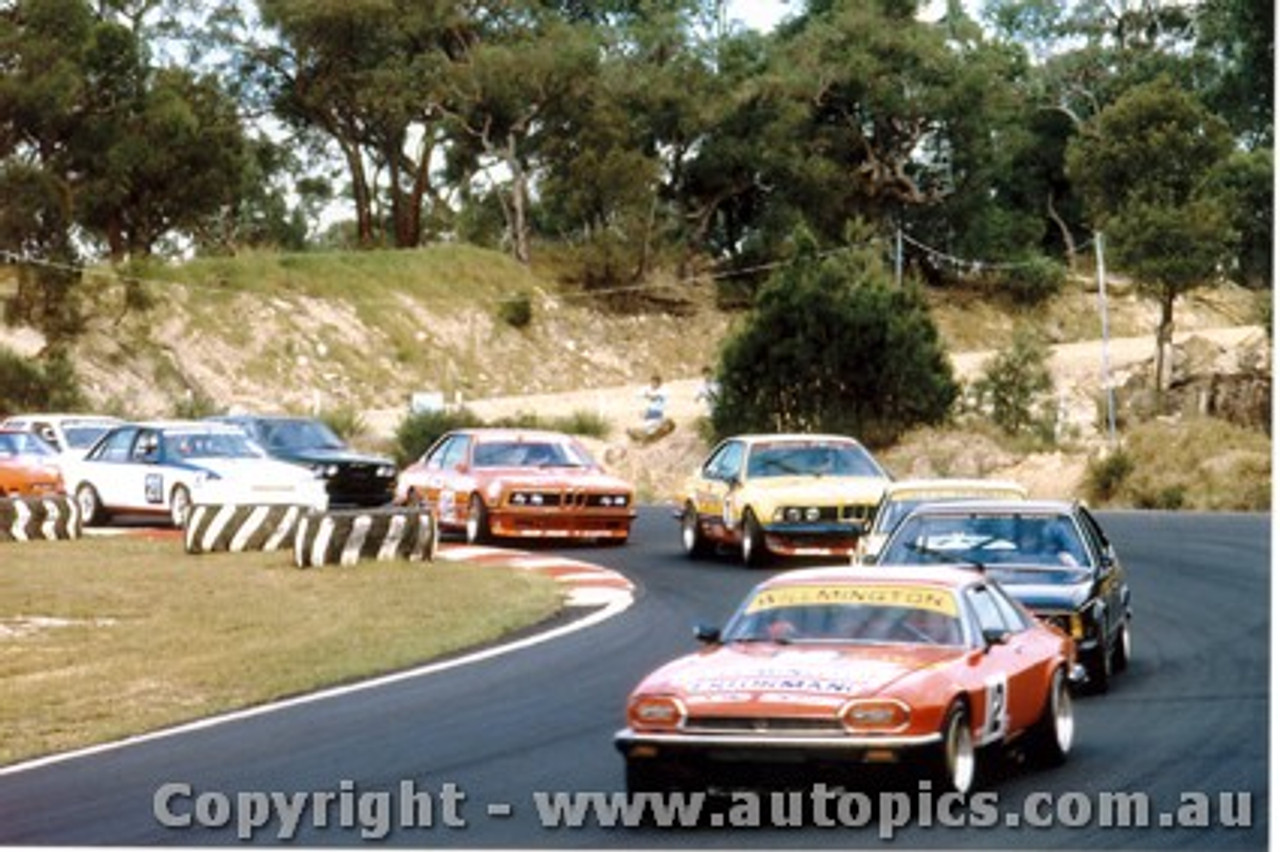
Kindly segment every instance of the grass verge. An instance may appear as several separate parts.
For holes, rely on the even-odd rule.
[[[124,537],[0,545],[0,731],[0,765],[92,744],[407,667],[488,641],[553,615],[562,606],[559,587],[547,578],[499,567],[399,562],[363,563],[356,567],[297,570],[281,552],[185,556],[178,541]]]

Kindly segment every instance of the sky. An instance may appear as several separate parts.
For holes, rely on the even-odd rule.
[[[736,19],[751,28],[764,32],[770,32],[778,22],[789,13],[793,13],[803,5],[799,0],[793,0],[789,3],[779,0],[729,0],[727,16],[731,21]]]
[[[785,16],[797,14],[804,8],[804,0],[729,0],[727,13],[730,20],[736,20],[749,27],[762,32],[770,32]],[[945,7],[943,0],[932,0],[924,6],[926,16],[931,18],[941,14]],[[973,2],[965,2],[972,16],[977,4]]]

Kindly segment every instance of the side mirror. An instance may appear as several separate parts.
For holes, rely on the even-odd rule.
[[[721,633],[719,628],[715,626],[706,624],[696,624],[693,630],[694,637],[700,644],[711,645],[719,644],[721,637]]]
[[[987,628],[982,631],[982,636],[984,643],[988,648],[993,646],[1006,644],[1009,640],[1011,634],[1007,630],[1000,628]]]

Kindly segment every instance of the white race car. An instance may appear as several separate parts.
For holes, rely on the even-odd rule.
[[[272,459],[236,426],[194,421],[158,421],[121,425],[105,433],[82,458],[64,463],[64,478],[68,492],[74,495],[85,524],[101,523],[114,514],[165,514],[175,526],[182,526],[193,503],[292,504],[323,510],[328,505],[324,482],[306,468]]]

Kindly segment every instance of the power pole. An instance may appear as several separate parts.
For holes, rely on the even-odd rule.
[[[1095,232],[1095,243],[1098,289],[1099,308],[1101,319],[1102,345],[1101,384],[1106,396],[1109,445],[1114,448],[1116,441],[1115,402],[1109,367],[1109,332],[1106,287],[1104,237],[1101,232]]]

